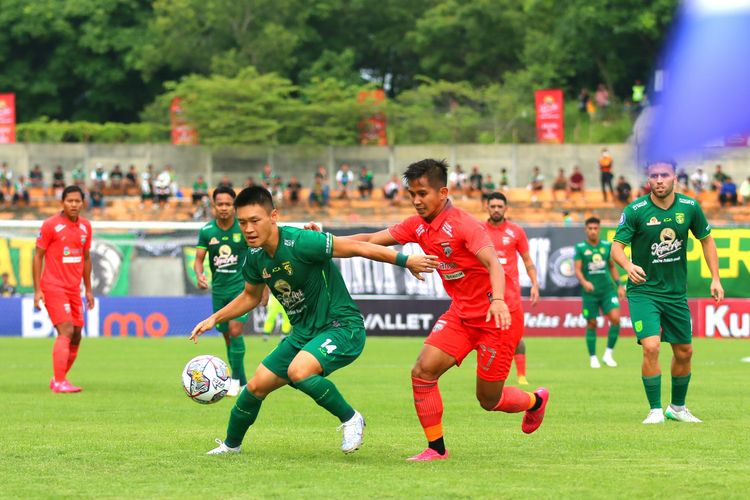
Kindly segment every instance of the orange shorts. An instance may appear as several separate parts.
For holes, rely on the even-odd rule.
[[[511,313],[511,326],[506,330],[497,329],[494,325],[494,321],[485,322],[483,318],[468,320],[461,320],[451,309],[442,315],[436,322],[424,343],[435,347],[455,358],[458,366],[472,350],[477,350],[477,376],[483,380],[490,382],[505,381],[509,373],[515,350],[522,337],[524,329],[524,310],[520,307]]]
[[[44,305],[54,326],[67,322],[72,322],[74,326],[80,327],[84,327],[84,321],[82,300],[78,291],[73,292],[62,290],[44,290]]]

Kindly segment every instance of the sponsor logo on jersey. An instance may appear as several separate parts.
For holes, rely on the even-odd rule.
[[[456,264],[452,262],[445,263],[443,262],[439,262],[438,267],[439,270],[443,270],[443,271],[455,269],[457,268],[457,264]]]
[[[665,223],[666,222],[670,222],[673,220],[669,217],[667,217],[663,219]]]
[[[587,249],[584,253],[584,255],[589,256],[587,255],[592,255],[592,253],[590,249]]]
[[[680,212],[676,212],[675,215],[675,219],[678,224],[683,224],[685,221],[685,214]]]
[[[63,256],[67,256],[71,254],[70,248],[67,246],[65,246],[63,250]]]
[[[296,312],[301,312],[301,310],[293,311],[296,308],[305,300],[304,292],[300,290],[293,290],[290,284],[281,278],[274,283],[274,289],[281,294],[281,297],[277,297],[289,315]]]
[[[288,247],[293,247],[295,246],[295,242],[294,240],[284,239],[284,245]]]
[[[212,237],[209,242],[208,244],[211,245],[216,245],[220,243],[218,239],[214,237]]]
[[[293,273],[293,269],[291,263],[288,261],[282,263],[282,267],[287,273],[290,277]]]
[[[232,235],[232,239],[234,243],[240,243],[242,239],[242,234],[240,233],[233,233]]]
[[[81,244],[84,244],[85,245],[87,238],[87,236],[85,235],[81,235]]]
[[[683,241],[676,238],[676,232],[671,228],[663,228],[660,234],[660,242],[652,244],[651,249],[651,253],[656,258],[655,262],[662,261],[664,258],[681,250]]]
[[[443,247],[443,249],[444,255],[449,258],[453,251],[451,247],[450,246],[450,242],[444,242],[439,244]]]
[[[503,237],[502,238],[502,244],[506,246],[510,245],[511,239],[512,238],[505,236]]]
[[[459,279],[465,277],[465,275],[463,271],[456,271],[456,272],[444,274],[443,277],[446,280],[454,280]]]
[[[624,224],[626,220],[626,216],[624,212],[622,212],[620,217],[618,223],[620,226]]]
[[[655,217],[651,217],[649,221],[648,221],[646,225],[648,226],[661,225],[661,221],[660,221]]]
[[[264,267],[262,271],[262,278],[265,279],[270,279],[271,277],[271,276],[268,272],[266,268]]]
[[[446,321],[444,320],[437,320],[432,329],[433,332],[435,332],[443,330],[446,325]]]
[[[228,245],[221,245],[219,249],[219,254],[213,257],[213,261],[215,268],[220,269],[222,268],[236,265],[238,261],[238,256],[232,254],[232,248]]]
[[[691,199],[679,198],[678,197],[678,201],[681,203],[695,206],[695,201]]]
[[[636,211],[640,208],[645,206],[648,204],[648,200],[646,199],[632,206],[632,210],[635,211]]]
[[[57,224],[54,229],[55,232],[59,232],[65,229],[65,224],[64,224],[60,223],[62,224]]]

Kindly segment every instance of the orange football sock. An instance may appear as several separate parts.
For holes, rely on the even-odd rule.
[[[442,400],[436,380],[430,381],[412,377],[412,384],[415,408],[420,422],[423,428],[428,441],[433,441],[443,436],[442,421],[443,406]]]
[[[515,354],[514,357],[516,368],[517,376],[525,376],[526,372],[526,354]]]
[[[70,345],[71,339],[62,335],[58,335],[53,346],[53,371],[55,380],[59,382],[64,380],[67,372],[68,362],[70,355]]]
[[[525,411],[531,408],[536,401],[536,397],[533,393],[529,393],[515,387],[509,386],[505,386],[503,390],[501,398],[499,402],[493,411],[500,411],[508,413],[517,413]]]
[[[70,343],[69,350],[69,354],[67,362],[66,374],[70,370],[76,359],[79,351],[80,344],[76,344]]]

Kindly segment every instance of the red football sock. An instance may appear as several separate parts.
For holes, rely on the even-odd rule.
[[[525,376],[526,370],[526,354],[515,354],[514,357],[516,368],[517,376]]]
[[[71,343],[69,347],[69,354],[67,362],[66,374],[70,370],[76,359],[79,351],[80,344],[75,344]]]
[[[58,335],[53,346],[53,371],[55,380],[59,382],[64,380],[67,372],[68,362],[70,355],[70,345],[71,339],[62,335]]]
[[[532,407],[536,399],[535,395],[533,393],[529,393],[515,387],[509,386],[503,387],[503,392],[499,402],[493,411],[500,411],[508,413],[517,413],[525,411]]]
[[[441,395],[436,381],[430,381],[412,377],[412,384],[414,400],[417,415],[426,435],[428,442],[435,441],[443,436],[442,419],[443,407]]]

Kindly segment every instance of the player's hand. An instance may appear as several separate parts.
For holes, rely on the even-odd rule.
[[[44,302],[44,297],[43,293],[40,289],[39,291],[35,291],[34,296],[34,307],[36,311],[41,310],[41,305],[39,304]]]
[[[311,222],[306,223],[303,227],[304,229],[309,230],[320,232],[321,230],[320,226],[319,226],[315,223],[311,221]]]
[[[534,306],[538,303],[539,297],[540,296],[539,292],[539,288],[536,286],[532,286],[530,291],[530,295],[531,305]]]
[[[495,326],[501,329],[505,330],[510,327],[511,321],[509,310],[505,302],[501,300],[493,300],[491,302],[486,315],[486,322],[489,322],[491,318],[494,318]]]
[[[582,284],[583,289],[587,292],[593,292],[594,290],[594,285],[589,281],[584,281]]]
[[[724,291],[719,279],[713,279],[711,283],[710,288],[711,295],[717,305],[724,299]]]
[[[207,278],[205,274],[201,274],[197,276],[197,284],[200,289],[207,289],[208,287],[208,282]]]
[[[414,277],[420,280],[425,281],[421,274],[422,273],[431,273],[438,267],[438,257],[434,255],[428,255],[410,254],[407,259],[406,266]]]
[[[91,310],[94,308],[95,304],[95,299],[93,294],[90,290],[85,292],[86,305],[87,309],[87,310]]]
[[[646,273],[641,267],[631,263],[631,264],[627,270],[628,274],[628,278],[635,284],[641,284],[646,282]]]
[[[213,316],[209,316],[208,318],[204,320],[197,324],[190,335],[189,340],[193,340],[193,342],[197,344],[198,338],[199,336],[215,327],[216,322]]]

